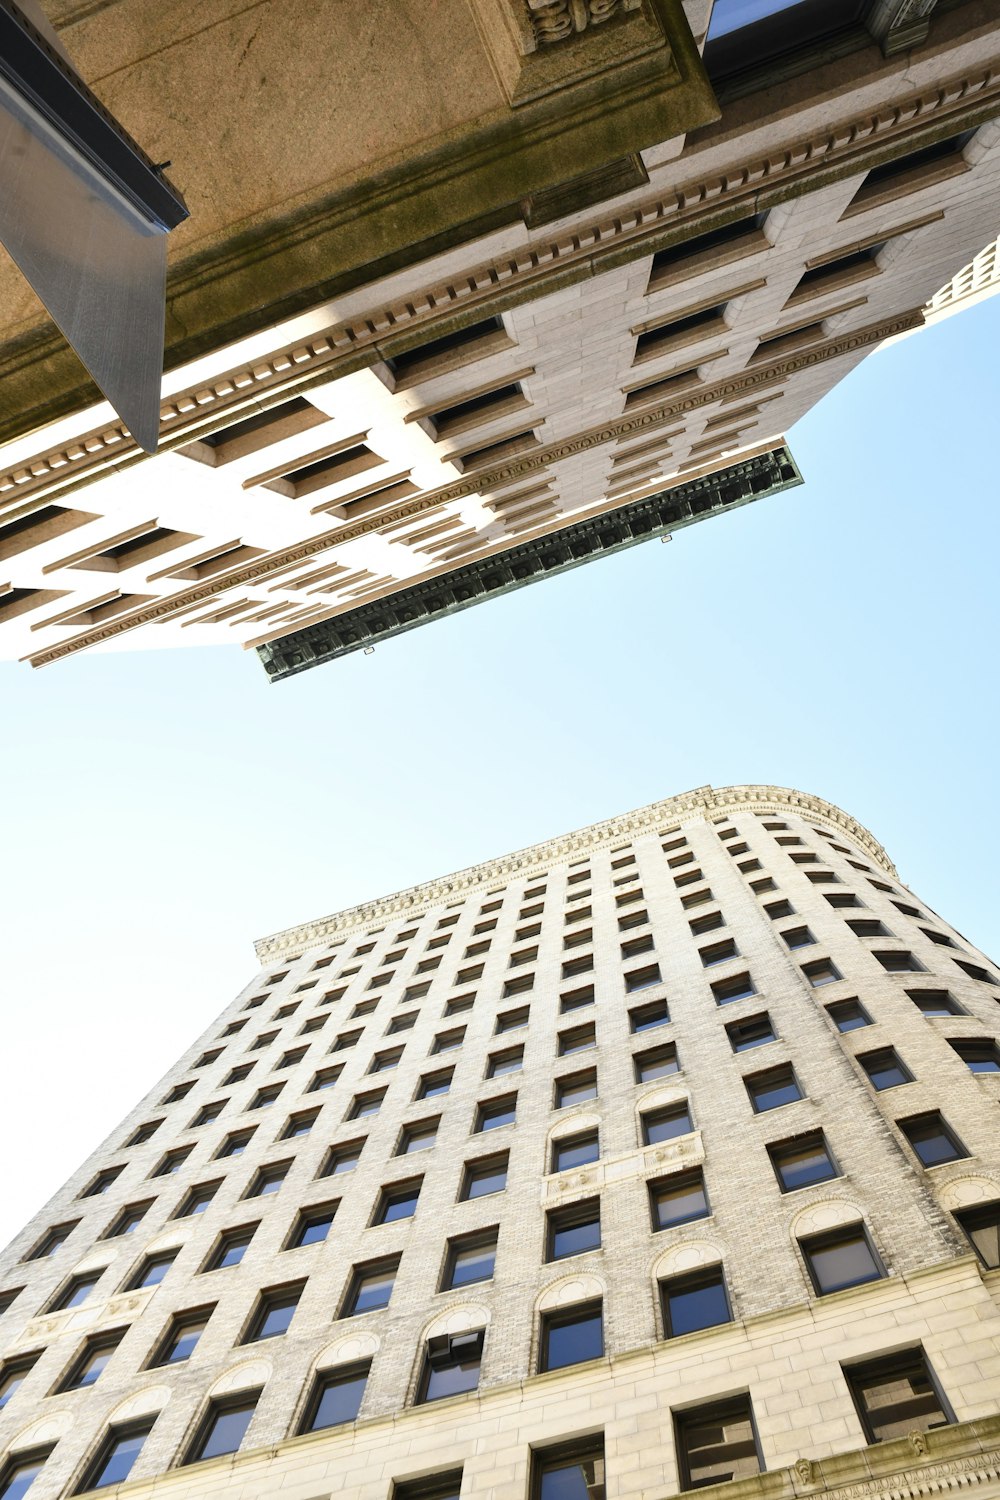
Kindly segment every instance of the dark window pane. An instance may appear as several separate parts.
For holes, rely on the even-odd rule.
[[[684,1488],[695,1488],[741,1478],[761,1472],[749,1401],[745,1397],[682,1413],[677,1420],[678,1444],[680,1453]]]
[[[703,1180],[700,1172],[686,1173],[651,1184],[654,1228],[661,1229],[693,1220],[707,1215],[709,1210]]]
[[[396,1266],[391,1266],[360,1273],[356,1280],[350,1306],[351,1313],[359,1313],[388,1306],[393,1288]]]
[[[0,1474],[0,1500],[22,1500],[32,1483],[42,1471],[46,1457],[26,1457],[14,1459],[9,1467],[5,1467]]]
[[[675,1337],[694,1331],[730,1322],[731,1317],[722,1270],[720,1266],[710,1271],[665,1282],[662,1287],[665,1328],[668,1336]]]
[[[745,1081],[755,1112],[764,1112],[801,1099],[801,1092],[790,1067],[785,1067],[749,1077]]]
[[[828,1180],[838,1175],[822,1138],[810,1137],[798,1142],[792,1142],[772,1149],[772,1157],[783,1191],[790,1191],[814,1183]]]
[[[587,1133],[558,1140],[553,1144],[553,1157],[552,1170],[556,1172],[563,1171],[591,1163],[599,1159],[599,1139],[597,1130]]]
[[[266,1298],[252,1326],[252,1330],[247,1341],[258,1341],[283,1335],[290,1325],[301,1293],[301,1288],[291,1292]]]
[[[311,1431],[326,1428],[356,1419],[365,1390],[370,1367],[366,1366],[343,1373],[333,1373],[321,1376],[306,1424],[302,1430]]]
[[[602,1309],[600,1303],[546,1318],[543,1328],[543,1369],[550,1370],[604,1356],[603,1336]]]
[[[506,1157],[501,1160],[493,1160],[470,1164],[467,1168],[464,1199],[472,1199],[505,1190],[507,1174],[507,1161]]]
[[[861,1226],[852,1227],[803,1241],[802,1247],[817,1293],[824,1294],[877,1279],[882,1274]]]
[[[205,1428],[189,1460],[191,1462],[236,1452],[241,1444],[252,1419],[259,1393],[235,1403],[215,1406],[211,1411]]]
[[[899,1125],[922,1164],[928,1167],[964,1158],[967,1154],[954,1138],[940,1115],[931,1114],[900,1121]]]
[[[567,1456],[557,1459],[540,1459],[538,1471],[538,1500],[605,1500],[604,1460],[602,1450],[588,1450],[576,1456]]]
[[[832,1005],[827,1008],[828,1013],[840,1032],[845,1033],[871,1024],[871,1019],[856,1000],[849,1000]]]
[[[871,1441],[885,1441],[917,1431],[925,1431],[948,1424],[951,1419],[944,1409],[933,1382],[922,1351],[917,1349],[844,1369],[860,1416]]]
[[[874,1088],[880,1091],[910,1082],[912,1079],[895,1052],[891,1049],[884,1049],[880,1051],[859,1056],[858,1061],[868,1076]]]
[[[494,1273],[496,1254],[496,1238],[494,1234],[490,1239],[464,1245],[458,1244],[454,1246],[451,1253],[448,1286],[457,1287],[485,1281],[491,1279]]]
[[[679,1071],[679,1064],[675,1044],[671,1044],[636,1054],[634,1060],[636,1082],[648,1082],[664,1076],[669,1076]]]
[[[111,1434],[93,1471],[88,1474],[86,1485],[87,1489],[97,1489],[120,1483],[127,1479],[151,1427],[151,1421],[140,1428]]]
[[[694,1129],[686,1101],[680,1104],[649,1112],[642,1117],[643,1136],[645,1144],[650,1145],[690,1133]]]
[[[956,1213],[956,1218],[985,1267],[989,1269],[1000,1269],[1000,1201],[977,1208],[972,1208]]]
[[[550,1215],[550,1259],[557,1259],[581,1253],[600,1247],[601,1239],[599,1206],[595,1200],[582,1205]]]

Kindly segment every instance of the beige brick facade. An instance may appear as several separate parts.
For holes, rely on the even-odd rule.
[[[460,1468],[462,1494],[525,1500],[535,1449],[602,1434],[608,1497],[666,1497],[682,1487],[672,1415],[724,1397],[750,1395],[763,1474],[735,1481],[750,1496],[994,1486],[1000,1434],[1000,1274],[975,1253],[955,1214],[1000,1201],[999,1071],[975,1072],[950,1042],[987,1049],[1000,1033],[1000,983],[989,961],[901,884],[883,849],[849,816],[815,798],[770,787],[706,788],[260,942],[263,969],[0,1258],[0,1334],[2,1374],[38,1355],[0,1414],[0,1454],[46,1454],[30,1500],[50,1500],[80,1487],[109,1428],[156,1415],[124,1490],[128,1495],[388,1499],[392,1485]],[[843,1367],[920,1346],[950,1424],[870,1446]],[[864,1284],[817,1295],[799,1241],[861,1220],[883,1274]],[[722,1263],[732,1320],[671,1338],[657,1283]],[[425,1404],[417,1398],[428,1338],[486,1328],[478,1389]],[[604,1357],[540,1373],[541,1315],[601,1299]],[[317,1371],[372,1362],[356,1422],[299,1435]],[[262,1393],[238,1454],[185,1463],[210,1399],[243,1389]],[[547,1214],[594,1199],[600,1202],[600,1246],[558,1261],[546,1259]],[[768,1148],[821,1132],[836,1176],[783,1193]],[[701,1169],[708,1211],[675,1227],[653,1229],[648,1184]],[[496,1229],[493,1278],[440,1291],[450,1241]],[[350,1317],[344,1301],[354,1267],[399,1257],[389,1306]],[[243,1343],[261,1291],[294,1283],[302,1290],[287,1333]],[[213,1307],[190,1360],[148,1369],[173,1314]],[[953,1159],[925,1169],[897,1123],[940,1113],[952,1135]],[[89,1336],[125,1330],[105,1370],[90,1388],[55,1392]],[[743,1080],[790,1063],[802,1098],[755,1113]],[[505,1153],[506,1189],[467,1201],[461,1195],[467,1163]],[[912,1080],[878,1092],[856,1059],[892,1047]],[[646,1146],[642,1117],[687,1100],[691,1130]],[[598,1128],[598,1159],[554,1173],[551,1144]],[[327,1240],[286,1249],[301,1211],[337,1202]],[[383,1190],[420,1178],[414,1215],[373,1224]],[[240,1265],[203,1270],[222,1232],[257,1225]],[[633,1056],[675,1045],[678,1068],[638,1083]],[[76,1308],[48,1310],[70,1278],[99,1269],[101,1278]],[[774,1040],[734,1051],[732,1027],[767,1015]],[[595,1095],[557,1108],[560,1080],[597,1070]],[[159,1286],[129,1289],[149,1255],[177,1251]],[[354,1171],[322,1176],[332,1146],[364,1140]],[[477,1132],[482,1106],[517,1095],[514,1122]],[[828,1008],[855,998],[870,1023],[841,1033]],[[398,1155],[406,1126],[437,1121],[433,1145]],[[288,1163],[279,1191],[246,1197],[261,1168]],[[176,1217],[192,1187],[219,1184],[203,1213]],[[912,996],[948,991],[954,1014],[926,1016]],[[150,1203],[132,1234],[107,1234],[124,1208]],[[523,1067],[488,1078],[489,1058],[522,1047]],[[53,1226],[75,1224],[51,1255],[34,1253]],[[351,1119],[358,1098],[386,1089],[378,1113]],[[747,973],[754,993],[721,1004],[727,982]],[[242,1155],[218,1156],[226,1139],[253,1126]],[[448,1070],[450,1088],[421,1099],[422,1080]],[[287,1138],[289,1118],[316,1109],[309,1133]],[[153,1176],[169,1152],[191,1147],[175,1173]],[[632,1030],[665,999],[670,1021]],[[738,952],[713,963],[706,948],[731,941]],[[328,1068],[342,1069],[332,1088],[310,1088]],[[887,932],[858,935],[847,922],[881,923]],[[281,1083],[277,1099],[254,1108],[259,1091]],[[814,966],[829,962],[838,976],[817,984]],[[150,1121],[161,1122],[144,1143],[126,1144]],[[111,1168],[121,1169],[103,1192],[87,1192]]]

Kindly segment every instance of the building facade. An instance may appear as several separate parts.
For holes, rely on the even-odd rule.
[[[218,0],[195,46],[189,6],[101,3],[60,0],[55,19],[88,78],[111,56],[106,97],[127,126],[166,159],[193,212],[173,243],[160,451],[145,457],[110,409],[89,399],[52,328],[37,320],[0,275],[10,322],[0,326],[0,365],[6,397],[0,430],[0,654],[42,666],[83,650],[230,643],[263,648],[272,676],[338,654],[338,620],[352,632],[373,605],[418,593],[462,569],[482,579],[503,555],[717,474],[724,489],[740,464],[766,462],[790,427],[879,343],[923,326],[925,306],[993,238],[1000,167],[1000,22],[989,0],[847,0],[841,5],[775,3],[761,20],[734,29],[730,0],[408,0],[385,31],[410,37],[405,57],[385,51],[378,80],[365,79],[355,6],[343,5],[323,35],[285,1],[253,6],[254,37],[242,3]],[[285,178],[273,155],[290,130],[289,88],[272,93],[310,37],[308,68],[349,74],[335,109],[317,83]],[[199,136],[161,101],[192,92],[192,69],[215,99]],[[370,110],[371,96],[406,100],[391,164]],[[406,64],[440,43],[445,26],[455,58],[429,74]]]
[[[764,785],[692,792],[259,942],[261,971],[0,1257],[0,1496],[44,1500],[119,1485],[129,1500],[322,1499],[650,1500],[717,1484],[719,1500],[1000,1492],[1000,980],[989,960],[902,884],[884,849],[850,816],[816,797]]]

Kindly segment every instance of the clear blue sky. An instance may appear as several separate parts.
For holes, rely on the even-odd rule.
[[[273,687],[253,655],[234,649],[84,656],[45,670],[4,666],[4,1013],[0,1117],[5,1163],[0,1244],[11,1236],[254,974],[253,938],[703,783],[774,782],[818,793],[856,814],[886,846],[906,882],[977,944],[1000,958],[994,792],[998,738],[995,626],[998,540],[997,390],[1000,296],[869,358],[789,435],[806,486],[524,590]]]

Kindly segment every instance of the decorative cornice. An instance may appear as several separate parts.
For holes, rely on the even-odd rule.
[[[764,785],[746,785],[717,789],[706,785],[532,846],[258,940],[254,949],[262,965],[299,956],[301,952],[380,921],[415,914],[453,898],[513,877],[527,878],[592,850],[651,832],[695,814],[704,818],[742,808],[763,812],[809,814],[844,832],[892,878],[899,878],[884,849],[863,825],[835,805],[817,797],[791,789]]]
[[[612,264],[653,253],[697,231],[696,222],[710,217],[713,223],[737,217],[741,209],[771,206],[801,192],[803,179],[821,181],[883,161],[918,134],[919,144],[996,112],[1000,89],[1000,71],[986,68],[972,75],[952,79],[874,114],[848,119],[824,132],[777,148],[768,156],[739,164],[710,178],[688,182],[657,197],[566,231],[560,238],[537,241],[426,289],[415,290],[364,315],[181,393],[163,402],[161,448],[173,448],[235,420],[263,399],[267,405],[387,356],[405,341],[408,347],[443,333],[448,323],[468,321],[544,293],[544,282],[586,279]],[[123,427],[114,424],[88,432],[70,444],[38,454],[0,476],[0,505],[75,488],[114,467],[146,460]]]
[[[801,484],[803,479],[786,446],[780,446],[730,464],[718,471],[566,524],[559,529],[455,566],[442,576],[426,579],[348,610],[330,611],[326,617],[256,647],[271,682],[276,682],[437,619],[595,560]]]
[[[738,398],[815,365],[876,345],[923,323],[923,313],[917,309],[853,331],[776,362],[759,365],[728,378],[678,395],[674,400],[650,406],[556,443],[540,446],[498,467],[480,470],[448,486],[422,494],[391,509],[281,550],[191,589],[167,597],[57,645],[47,647],[28,657],[33,667],[43,666],[205,601],[232,588],[248,585],[344,543],[398,524],[442,504],[494,489],[541,471],[556,461],[650,430],[670,420],[724,399]]]

